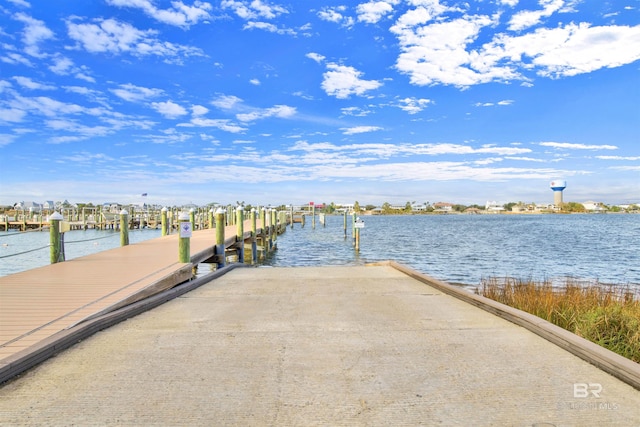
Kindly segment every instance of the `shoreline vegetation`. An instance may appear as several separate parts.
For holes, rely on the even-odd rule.
[[[475,291],[478,294],[512,307],[537,316],[614,352],[635,362],[640,364],[640,297],[637,291],[630,287],[600,284],[582,285],[570,279],[560,286],[553,286],[550,281],[538,282],[531,280],[508,278],[504,279],[490,278],[483,279]]]

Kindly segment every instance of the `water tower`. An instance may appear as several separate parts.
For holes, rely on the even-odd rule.
[[[566,187],[566,180],[555,180],[550,182],[550,187],[554,192],[554,204],[557,208],[561,208],[563,203],[563,191]]]

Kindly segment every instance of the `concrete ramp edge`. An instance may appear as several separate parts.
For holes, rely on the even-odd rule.
[[[381,265],[387,265],[413,278],[439,290],[444,293],[466,302],[511,322],[517,324],[562,348],[637,389],[640,390],[640,365],[622,356],[557,326],[543,319],[538,317],[460,288],[421,273],[395,261],[386,261],[377,263],[367,264],[372,266]]]

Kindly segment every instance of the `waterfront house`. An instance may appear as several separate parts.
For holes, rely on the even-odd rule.
[[[607,210],[602,202],[601,202],[588,201],[583,203],[583,207],[584,206],[586,211],[593,212],[604,212]]]
[[[485,211],[489,213],[500,213],[504,211],[506,211],[505,210],[504,206],[496,201],[487,201],[485,207]]]
[[[435,211],[440,212],[451,212],[453,209],[453,205],[452,203],[442,202],[438,202],[433,204],[433,207]]]

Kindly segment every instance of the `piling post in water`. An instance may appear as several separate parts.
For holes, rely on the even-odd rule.
[[[301,216],[301,227],[304,228],[305,224],[305,213],[302,213]]]
[[[183,212],[178,216],[179,228],[179,263],[190,263],[190,240],[192,233],[192,224],[190,221],[190,216],[187,212]]]
[[[266,224],[265,233],[265,257],[267,253],[271,251],[272,237],[271,239],[272,231],[271,208],[268,208],[264,210],[265,216],[265,220],[264,220]]]
[[[52,264],[64,261],[64,254],[62,248],[62,239],[60,231],[60,225],[63,218],[61,214],[56,211],[49,217],[50,229],[50,263]]]
[[[347,211],[345,208],[344,213],[344,222],[343,220],[344,226],[344,234],[345,240],[347,237]]]
[[[360,227],[358,226],[360,221],[360,220],[358,217],[356,220],[355,235],[355,248],[356,252],[359,252],[360,248]]]
[[[225,266],[225,210],[221,208],[218,208],[215,213],[216,225],[216,242],[215,253],[217,257],[217,268],[221,268]]]
[[[258,259],[257,252],[257,216],[257,212],[255,208],[251,208],[251,219],[252,229],[251,240],[252,260],[252,264],[256,264]]]
[[[272,238],[271,250],[275,250],[277,244],[278,224],[278,220],[277,211],[274,207],[272,210],[271,218],[272,222],[272,230],[273,230],[271,234]]]
[[[261,211],[261,217],[262,231],[261,235],[262,251],[263,259],[266,258],[267,246],[267,239],[268,233],[267,229],[266,208],[263,207]]]
[[[228,225],[233,225],[233,208],[231,205],[227,205],[226,214],[225,226]]]
[[[208,213],[208,227],[209,229],[213,229],[214,227],[214,212],[213,208],[211,208]]]
[[[194,230],[195,230],[195,211],[192,207],[189,211],[189,221],[191,224],[191,229]]]
[[[133,220],[135,219],[135,210],[133,206],[128,207],[131,211],[131,213],[129,217],[130,218]],[[128,221],[126,224],[127,228],[133,229],[134,227],[134,221],[132,221],[130,225]],[[129,213],[126,214],[129,215]]]
[[[238,206],[236,213],[236,242],[238,254],[238,263],[244,263],[244,210],[242,206]]]
[[[270,230],[269,231],[267,235],[267,239],[269,240],[269,244],[267,246],[268,249],[267,252],[271,252],[273,249],[273,236],[274,232],[273,219],[273,209],[269,208],[268,210],[267,208],[267,230]]]
[[[291,204],[290,213],[291,224],[291,229],[295,228],[294,227],[294,211],[293,204]]]
[[[354,247],[356,244],[356,225],[355,227],[356,219],[356,213],[354,210],[352,213],[352,243]]]
[[[312,207],[312,228],[315,229],[316,222],[315,215],[315,204],[313,204]]]
[[[167,226],[167,209],[168,208],[164,207],[161,210],[161,224],[162,236],[166,236],[167,234],[168,227]]]
[[[120,246],[127,246],[129,243],[129,235],[128,230],[129,232],[128,221],[128,211],[124,209],[120,211]]]

